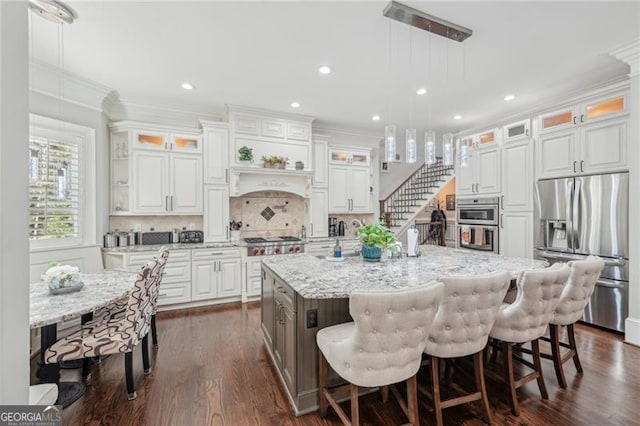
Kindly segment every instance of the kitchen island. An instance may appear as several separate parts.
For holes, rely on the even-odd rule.
[[[262,259],[262,326],[264,341],[296,415],[308,413],[318,408],[316,332],[322,328],[351,320],[349,313],[349,295],[356,290],[376,290],[408,288],[424,285],[440,276],[453,275],[475,275],[501,270],[509,271],[513,280],[522,270],[543,268],[548,265],[546,261],[508,257],[471,251],[434,246],[423,246],[421,258],[384,259],[378,263],[365,262],[358,256],[345,257],[343,261],[333,261],[304,254],[292,256],[276,256]],[[330,381],[339,381],[338,376],[331,376]]]

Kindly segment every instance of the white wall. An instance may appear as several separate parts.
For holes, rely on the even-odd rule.
[[[27,1],[4,2],[0,0],[0,242],[0,404],[28,404],[29,378],[29,264],[28,223],[28,177],[27,173],[28,153],[28,20]]]

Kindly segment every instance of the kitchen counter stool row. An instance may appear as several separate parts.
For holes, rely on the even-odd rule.
[[[536,379],[543,400],[548,398],[542,373],[539,341],[550,327],[553,352],[551,356],[560,386],[567,387],[561,364],[572,357],[580,374],[581,370],[573,333],[573,325],[581,316],[604,266],[600,258],[590,257],[584,260],[554,265],[546,269],[523,271],[516,281],[517,294],[512,304],[503,302],[510,285],[509,272],[497,272],[474,276],[443,277],[422,287],[389,291],[354,292],[350,297],[349,310],[354,321],[324,328],[316,336],[319,352],[320,415],[324,417],[330,405],[345,424],[359,425],[358,393],[359,387],[380,387],[385,403],[390,388],[412,425],[419,424],[418,393],[430,394],[438,426],[443,424],[443,409],[480,400],[484,420],[491,424],[492,416],[485,385],[484,359],[490,345],[503,351],[504,383],[512,414],[519,415],[516,388]],[[473,356],[475,392],[443,401],[440,389],[440,362]],[[329,386],[329,366],[347,382],[350,390],[351,420],[343,411]],[[560,357],[557,329],[561,326],[568,326],[570,356]],[[513,360],[519,359],[534,372],[515,380]],[[416,381],[421,366],[429,365],[431,390]],[[403,381],[407,383],[406,401],[393,386]],[[515,351],[531,353],[533,363],[513,356]],[[523,350],[521,344],[531,342],[531,350]]]

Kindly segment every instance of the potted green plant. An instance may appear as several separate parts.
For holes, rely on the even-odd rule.
[[[288,164],[288,159],[287,157],[279,156],[264,156],[262,157],[263,163],[265,168],[272,168],[285,169],[287,162]]]
[[[398,248],[396,244],[396,239],[394,235],[381,221],[373,224],[360,227],[356,230],[356,233],[362,242],[362,253],[364,261],[379,262],[382,255],[382,250],[387,250],[391,252],[397,252]]]
[[[252,162],[253,158],[252,148],[250,148],[246,146],[242,146],[238,151],[239,157],[239,161],[242,163],[248,163]]]

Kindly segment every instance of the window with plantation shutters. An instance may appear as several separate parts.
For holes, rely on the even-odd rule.
[[[29,141],[29,213],[30,217],[29,228],[29,235],[31,240],[47,240],[62,239],[75,240],[81,238],[81,231],[80,220],[82,183],[80,177],[80,167],[81,148],[78,138],[36,136],[32,134]]]

